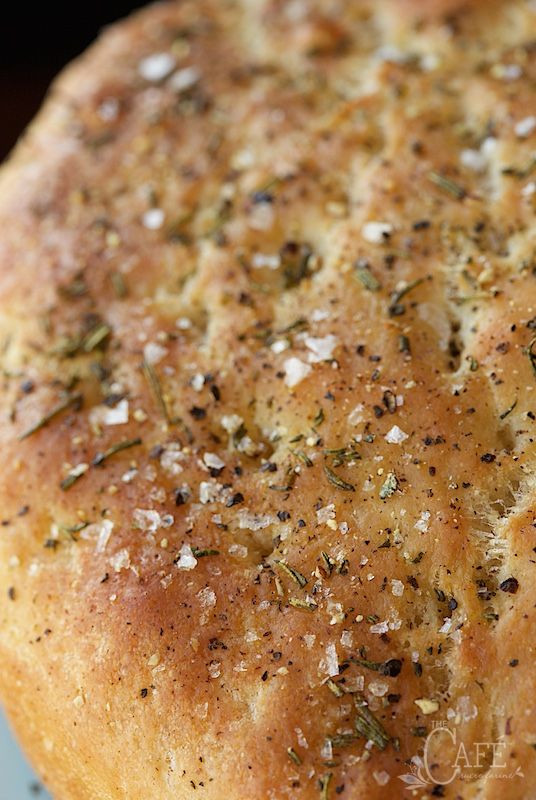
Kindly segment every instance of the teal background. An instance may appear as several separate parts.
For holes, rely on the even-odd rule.
[[[32,772],[10,732],[4,717],[0,710],[0,800],[52,800],[51,796],[47,793]]]

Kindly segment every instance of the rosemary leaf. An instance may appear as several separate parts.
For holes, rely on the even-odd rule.
[[[60,487],[63,491],[67,491],[69,489],[81,478],[83,473],[78,474],[76,473],[71,473],[65,477],[60,483]]]
[[[401,289],[392,293],[388,311],[391,316],[399,316],[405,312],[404,306],[400,304],[400,300],[402,299],[415,288],[424,282],[425,278],[417,278],[407,284]]]
[[[290,759],[299,767],[302,763],[301,759],[299,756],[292,747],[288,747],[287,749],[287,753]]]
[[[313,428],[319,427],[324,421],[325,419],[325,413],[322,407],[320,407],[316,415],[313,420]]]
[[[88,468],[88,464],[82,463],[73,468],[68,474],[60,483],[60,487],[63,491],[67,491],[69,489],[87,472]]]
[[[275,560],[275,565],[284,573],[298,584],[302,589],[306,586],[308,582],[304,575],[295,568],[289,565],[285,562],[280,560]]]
[[[348,491],[355,492],[355,487],[351,484],[345,481],[334,473],[327,465],[324,465],[324,470],[327,477],[330,483],[337,488],[344,491]]]
[[[533,371],[536,376],[536,353],[534,350],[536,343],[536,335],[530,342],[528,346],[526,351]]]
[[[332,773],[327,773],[319,779],[320,796],[320,800],[328,800],[329,796],[329,788],[331,781],[332,777]]]
[[[325,568],[328,574],[330,576],[335,566],[335,561],[325,551],[321,551],[321,556],[323,560]]]
[[[194,547],[191,547],[193,556],[198,559],[204,557],[220,555],[220,551],[216,549],[206,548],[202,549]]]
[[[499,419],[502,420],[509,416],[510,413],[514,410],[517,405],[517,400],[516,398],[510,407],[509,407],[499,415]]]
[[[369,669],[373,671],[379,671],[382,666],[383,662],[377,662],[362,658],[351,657],[347,660],[362,667]]]
[[[113,272],[110,274],[110,278],[114,290],[116,295],[119,299],[123,299],[128,295],[128,291],[123,275],[119,272]]]
[[[47,425],[51,421],[65,410],[72,406],[79,405],[82,400],[82,394],[68,395],[64,400],[59,403],[48,412],[40,418],[41,419],[18,437],[20,441],[24,440]]]
[[[428,175],[429,180],[439,188],[455,197],[458,200],[464,199],[467,195],[467,191],[453,180],[435,171],[431,171]]]
[[[309,468],[313,466],[313,462],[306,453],[302,450],[294,450],[290,449],[290,452],[304,464],[305,466]]]
[[[150,364],[144,359],[142,366],[144,374],[155,397],[158,405],[165,420],[168,424],[172,424],[172,423],[159,379],[152,365]]]
[[[374,743],[380,750],[384,750],[389,742],[390,738],[383,726],[368,707],[362,695],[356,696],[355,701],[357,716],[355,722],[355,726],[357,733]]]
[[[134,439],[121,441],[109,447],[106,451],[97,453],[90,464],[93,466],[99,466],[112,456],[122,451],[138,445],[142,445],[142,441],[139,437]]]
[[[309,600],[300,598],[290,597],[288,600],[289,605],[295,608],[301,609],[313,612],[318,608],[317,604]]]
[[[90,353],[105,341],[112,332],[111,327],[104,323],[97,323],[84,337],[81,343],[81,349],[86,353]]]
[[[379,291],[381,288],[381,284],[367,266],[358,265],[355,268],[354,274],[356,278],[363,286],[366,290],[373,292]]]
[[[409,338],[403,334],[399,336],[398,342],[399,352],[409,355],[411,354],[411,347]]]
[[[326,681],[326,685],[335,696],[339,698],[343,696],[345,693],[341,687],[334,681],[331,678]]]
[[[342,448],[326,449],[323,450],[324,455],[331,456],[333,459],[333,466],[339,466],[344,463],[361,459],[360,453],[351,446]]]
[[[354,734],[340,734],[329,737],[329,741],[334,749],[338,749],[352,745],[359,737]]]

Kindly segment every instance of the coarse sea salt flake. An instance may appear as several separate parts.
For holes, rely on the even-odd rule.
[[[105,519],[101,522],[88,525],[80,532],[80,538],[87,540],[96,539],[96,545],[95,549],[97,553],[102,553],[105,549],[114,527],[114,523],[110,520]]]
[[[212,661],[208,666],[208,671],[211,678],[214,679],[220,676],[221,672],[221,662],[216,661]]]
[[[380,635],[388,632],[389,626],[387,621],[384,621],[371,625],[369,629],[371,633]]]
[[[110,564],[116,573],[118,573],[129,568],[131,563],[130,558],[129,551],[124,548],[120,550],[109,559]]]
[[[162,52],[150,55],[139,62],[138,69],[139,74],[147,81],[157,82],[167,77],[173,70],[175,66],[175,59],[170,53]]]
[[[326,506],[321,508],[316,511],[316,515],[318,524],[325,524],[329,521],[335,519],[336,514],[335,511],[335,505],[332,503]]]
[[[129,417],[129,404],[127,399],[123,399],[112,408],[102,405],[94,407],[90,412],[90,422],[92,426],[114,426],[128,423]]]
[[[362,236],[368,243],[379,244],[386,242],[394,231],[393,227],[390,223],[374,221],[368,221],[361,229]]]
[[[238,527],[241,529],[245,529],[254,531],[264,529],[275,523],[275,519],[270,515],[255,514],[248,509],[241,509],[237,515],[238,521]]]
[[[356,426],[363,422],[365,418],[364,414],[365,410],[365,406],[360,403],[350,412],[347,419],[349,424],[353,426]]]
[[[152,365],[157,364],[168,354],[168,349],[159,344],[152,342],[148,342],[144,347],[143,353],[145,362]]]
[[[394,425],[387,433],[385,436],[386,441],[391,444],[400,444],[408,438],[408,434],[403,431],[398,425]]]
[[[181,464],[186,458],[185,454],[183,453],[179,444],[171,441],[165,448],[160,457],[160,464],[163,470],[170,475],[177,475],[183,471]]]
[[[522,138],[528,138],[536,129],[536,115],[532,115],[526,117],[522,119],[517,122],[514,129],[517,137]]]
[[[429,521],[432,514],[428,511],[421,512],[419,520],[415,523],[414,528],[418,530],[423,533],[427,533],[429,526]]]
[[[279,354],[285,351],[290,346],[288,341],[284,339],[280,339],[273,342],[270,348],[274,354]]]
[[[191,385],[194,390],[198,392],[201,391],[205,383],[205,378],[203,374],[199,373],[193,376],[191,380]]]
[[[206,452],[203,456],[203,463],[210,469],[222,470],[225,466],[225,462],[215,454],[210,452]]]
[[[375,780],[378,785],[383,786],[387,784],[390,780],[390,774],[384,770],[380,771],[374,771],[373,776]]]
[[[475,172],[484,172],[487,166],[487,160],[484,154],[480,150],[470,149],[463,149],[460,155],[460,160],[463,166]]]
[[[447,617],[448,618],[444,618],[444,622],[442,626],[439,629],[439,633],[449,633],[452,626],[452,619]]]
[[[119,102],[114,98],[110,97],[105,99],[99,106],[97,110],[99,116],[103,121],[110,122],[116,119],[118,115],[119,111]]]
[[[159,512],[149,509],[143,509],[135,508],[133,514],[133,523],[136,528],[152,533],[161,528],[170,527],[174,521],[173,515],[167,515],[161,516]]]
[[[371,694],[376,697],[382,697],[389,691],[389,686],[386,682],[382,681],[371,681],[368,686],[368,688]]]
[[[183,544],[179,552],[179,557],[176,563],[177,568],[183,570],[191,570],[195,568],[197,564],[197,560],[194,556],[191,547],[187,544]]]
[[[308,359],[310,363],[318,363],[324,361],[330,361],[333,357],[333,352],[338,345],[338,338],[331,334],[321,338],[306,336],[304,341],[306,346],[310,351],[308,355]]]
[[[281,264],[281,259],[279,254],[271,254],[255,253],[252,257],[252,266],[256,269],[269,268],[267,269],[275,270],[279,268]]]
[[[168,83],[170,88],[175,91],[181,93],[193,87],[201,78],[201,72],[194,66],[190,66],[177,71],[173,74]]]
[[[237,432],[243,423],[243,418],[236,414],[230,414],[222,416],[221,421],[221,425],[224,430],[231,435]]]
[[[199,485],[199,499],[202,504],[212,503],[217,501],[223,488],[221,484],[214,481],[202,481]]]
[[[210,587],[206,587],[201,590],[196,595],[199,600],[200,604],[203,608],[210,608],[216,606],[216,594]]]
[[[142,219],[142,223],[146,229],[151,230],[157,230],[161,228],[164,222],[165,214],[163,210],[158,208],[153,208],[146,211],[143,215]]]
[[[302,361],[296,357],[292,357],[285,360],[283,365],[285,372],[285,384],[290,388],[292,388],[300,383],[305,378],[309,375],[312,369],[310,365]]]
[[[334,643],[329,643],[326,647],[326,662],[325,660],[327,674],[331,677],[335,676],[339,674],[339,667],[338,658],[336,650],[336,647]]]
[[[228,552],[230,555],[234,555],[240,558],[246,558],[248,554],[248,548],[244,545],[239,544],[237,543],[229,545]]]

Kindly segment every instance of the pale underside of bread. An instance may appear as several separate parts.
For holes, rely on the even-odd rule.
[[[488,756],[442,789],[424,784],[413,797],[526,798],[536,795],[536,737],[534,643],[536,359],[531,347],[536,325],[534,197],[536,12],[528,2],[221,2],[204,0],[155,6],[108,30],[93,48],[64,73],[0,177],[0,340],[2,344],[0,590],[0,695],[24,747],[57,800],[167,799],[394,798],[411,795],[399,777],[411,773],[435,724],[446,723],[469,752],[476,742],[504,742],[502,779]],[[430,745],[431,779],[447,780],[457,746],[437,736]]]

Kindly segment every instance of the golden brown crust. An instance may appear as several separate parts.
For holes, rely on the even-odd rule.
[[[0,568],[0,695],[27,750],[57,800],[202,797],[261,800],[412,797],[399,777],[418,772],[413,796],[520,800],[536,793],[534,688],[534,478],[536,289],[534,281],[535,11],[527,2],[233,2],[201,1],[157,5],[114,27],[62,77],[0,179],[0,330],[3,364]],[[460,775],[443,787],[432,782],[449,779],[460,742],[469,753]],[[428,772],[421,766],[426,735],[441,721],[450,732],[429,739]],[[505,769],[490,761],[490,745],[499,741]],[[489,744],[476,767],[475,743]]]

